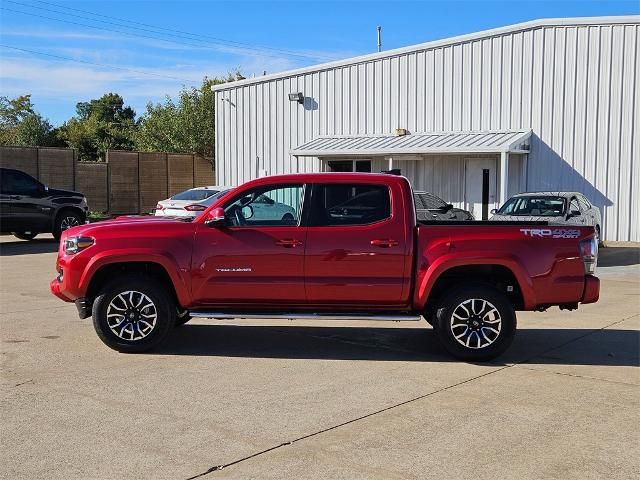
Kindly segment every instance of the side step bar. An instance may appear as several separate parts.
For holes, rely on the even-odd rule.
[[[414,315],[406,314],[402,315],[388,314],[372,315],[342,313],[336,314],[320,314],[298,313],[293,312],[289,313],[230,313],[199,311],[191,311],[190,315],[195,318],[235,319],[290,319],[313,320],[355,320],[359,321],[364,320],[387,321],[419,321],[423,318],[419,315]]]

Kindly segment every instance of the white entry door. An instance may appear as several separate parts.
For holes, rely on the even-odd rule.
[[[496,204],[497,180],[497,161],[494,159],[470,159],[465,159],[465,208],[472,213],[476,220],[482,220],[483,190],[483,170],[489,170],[488,201],[488,211],[499,206]]]

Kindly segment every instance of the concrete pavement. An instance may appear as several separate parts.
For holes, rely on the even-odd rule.
[[[107,349],[97,338],[89,320],[79,320],[72,304],[63,304],[48,293],[48,281],[54,277],[55,243],[44,240],[28,243],[0,237],[0,347],[1,429],[0,478],[169,478],[323,478],[375,479],[470,478],[637,478],[640,474],[640,265],[639,250],[602,249],[599,274],[603,278],[601,301],[572,312],[519,313],[519,333],[511,349],[495,363],[473,365],[453,361],[437,343],[427,322],[400,324],[366,322],[212,321],[194,320],[178,330],[163,349],[152,354],[122,355]]]

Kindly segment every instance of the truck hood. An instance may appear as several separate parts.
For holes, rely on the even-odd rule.
[[[171,217],[139,216],[132,215],[130,216],[121,216],[114,219],[101,221],[71,228],[65,231],[65,236],[83,235],[88,236],[92,236],[104,234],[109,235],[127,236],[128,229],[137,236],[143,231],[155,232],[165,229],[168,225],[184,224],[188,224],[188,222]]]
[[[74,191],[47,187],[47,190],[46,195],[49,197],[55,197],[59,196],[70,197],[85,197],[82,193]]]

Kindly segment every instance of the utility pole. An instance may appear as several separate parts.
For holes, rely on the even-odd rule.
[[[381,26],[377,26],[377,48],[378,52],[381,52],[382,43],[381,36],[381,32],[382,28]]]

